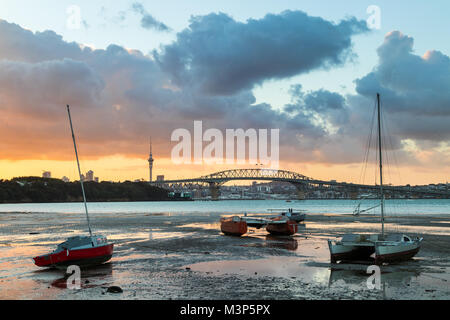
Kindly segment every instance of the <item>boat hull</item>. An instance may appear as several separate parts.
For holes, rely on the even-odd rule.
[[[369,260],[370,256],[376,251],[373,245],[355,245],[339,244],[337,243],[333,244],[331,240],[328,240],[328,243],[330,251],[330,258],[332,263],[335,263],[339,261],[350,261]]]
[[[270,234],[275,235],[291,235],[295,234],[298,230],[298,225],[295,221],[289,220],[284,223],[269,223],[266,227],[266,229]]]
[[[110,260],[112,256],[113,252],[113,244],[107,244],[107,245],[84,249],[64,250],[57,253],[53,253],[45,255],[34,257],[33,259],[35,263],[38,267],[66,267],[70,265],[76,265],[83,267],[97,265],[104,263]]]
[[[409,244],[407,243],[403,243],[395,245],[391,245],[375,244],[375,259],[376,263],[380,264],[386,262],[396,262],[408,260],[412,258],[419,252],[420,248],[420,242],[416,242]]]
[[[221,231],[226,235],[237,236],[241,236],[246,233],[247,233],[247,224],[245,221],[241,220],[236,221],[232,218],[222,218],[221,221]]]

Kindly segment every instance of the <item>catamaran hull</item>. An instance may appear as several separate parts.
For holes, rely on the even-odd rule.
[[[35,257],[33,259],[36,265],[40,267],[66,267],[70,265],[77,265],[81,267],[84,267],[102,264],[110,260],[112,256],[113,252],[113,244],[107,244],[109,245],[95,247],[91,248],[70,250],[64,250],[60,252]]]
[[[412,258],[419,252],[420,248],[420,243],[412,243],[414,244],[391,245],[381,245],[375,244],[375,259],[376,263],[380,264],[384,262],[396,262],[408,260]]]
[[[328,240],[328,243],[330,252],[331,262],[335,263],[339,261],[349,261],[368,260],[375,250],[373,246],[356,246],[341,244],[333,244],[331,240]]]

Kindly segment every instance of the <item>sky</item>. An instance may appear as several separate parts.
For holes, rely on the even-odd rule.
[[[67,176],[74,180],[77,174],[65,109],[67,103],[71,104],[83,172],[91,169],[103,180],[131,180],[148,177],[148,140],[152,137],[155,162],[153,175],[162,174],[169,178],[193,177],[243,165],[174,164],[169,151],[175,146],[170,135],[177,128],[192,129],[194,120],[202,120],[205,128],[216,128],[224,132],[228,128],[280,128],[280,167],[319,179],[373,183],[373,174],[361,177],[375,94],[381,92],[387,127],[392,135],[389,139],[394,184],[419,184],[447,182],[450,174],[450,56],[448,1],[433,1],[432,5],[419,1],[299,1],[289,0],[267,1],[174,1],[8,1],[0,0],[0,178],[8,179],[16,176],[41,175],[44,170],[52,171],[53,177]],[[367,12],[369,6],[379,7],[379,28],[371,28],[366,22],[374,12]]]

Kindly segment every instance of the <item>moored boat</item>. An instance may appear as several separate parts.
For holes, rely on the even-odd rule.
[[[286,209],[268,209],[268,211],[275,212],[280,212],[280,216],[284,216],[298,223],[302,222],[305,220],[306,216],[305,210],[293,210],[292,208],[288,208],[286,212]]]
[[[36,265],[40,267],[66,267],[70,265],[86,266],[90,266],[105,263],[111,259],[113,252],[113,244],[107,241],[106,237],[99,235],[91,236],[79,236],[71,237],[62,243],[58,245],[56,249],[52,253],[39,256],[33,258]]]
[[[266,229],[270,234],[275,235],[291,235],[295,234],[298,230],[298,224],[294,221],[287,218],[283,216],[279,216],[279,217],[274,218],[267,224]]]
[[[224,234],[229,235],[237,236],[241,236],[246,233],[247,233],[247,224],[245,220],[241,219],[242,218],[238,216],[234,216],[232,217],[222,218],[220,219],[221,225],[221,230]]]
[[[351,261],[368,260],[375,251],[375,246],[374,241],[378,240],[378,235],[345,234],[340,241],[336,241],[328,240],[328,246],[329,246],[331,262],[335,263],[339,261]]]
[[[406,235],[402,234],[391,234],[387,236],[385,241],[379,241],[375,242],[375,260],[378,265],[385,262],[394,262],[408,260],[415,256],[419,252],[421,243],[423,240],[423,238],[412,238]]]
[[[306,215],[304,212],[300,211],[294,211],[291,209],[289,209],[288,212],[282,212],[281,216],[282,215],[288,217],[289,219],[294,221],[297,223],[303,222],[305,220],[306,216]]]
[[[354,213],[355,217],[361,213],[375,208],[379,206],[381,210],[381,235],[376,234],[365,236],[354,234],[347,234],[339,241],[332,242],[328,239],[331,261],[333,263],[340,260],[357,260],[365,257],[369,258],[372,253],[375,253],[375,262],[379,264],[385,262],[391,262],[407,260],[412,258],[419,252],[421,243],[424,238],[419,238],[411,239],[409,236],[401,234],[394,234],[386,235],[384,226],[385,220],[385,197],[383,185],[383,171],[381,127],[381,118],[380,95],[377,93],[378,129],[378,155],[379,163],[380,183],[379,187],[380,191],[380,204],[364,210],[360,210],[360,203]]]
[[[57,246],[56,250],[48,254],[37,256],[33,258],[35,264],[39,267],[63,267],[71,265],[77,265],[81,267],[97,265],[101,264],[110,260],[113,254],[113,244],[108,242],[106,237],[101,235],[93,235],[91,229],[86,199],[83,182],[83,178],[81,172],[76,144],[71,118],[69,105],[67,105],[67,109],[74,147],[77,163],[86,217],[89,236],[80,236],[70,237],[65,241]]]

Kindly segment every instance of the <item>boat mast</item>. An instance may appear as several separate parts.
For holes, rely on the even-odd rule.
[[[377,95],[378,117],[378,129],[379,159],[380,181],[380,198],[381,214],[382,232],[382,236],[384,236],[384,200],[383,181],[382,160],[382,150],[381,129],[381,121],[380,100],[380,95],[378,92]]]
[[[87,206],[86,199],[81,171],[78,157],[76,143],[73,128],[71,118],[69,105],[67,105],[67,108],[69,119],[71,130],[74,146],[75,152],[78,168],[80,179],[81,186],[84,203],[86,216],[87,218],[87,222],[90,236],[92,237],[92,233],[90,225],[90,223]]]

